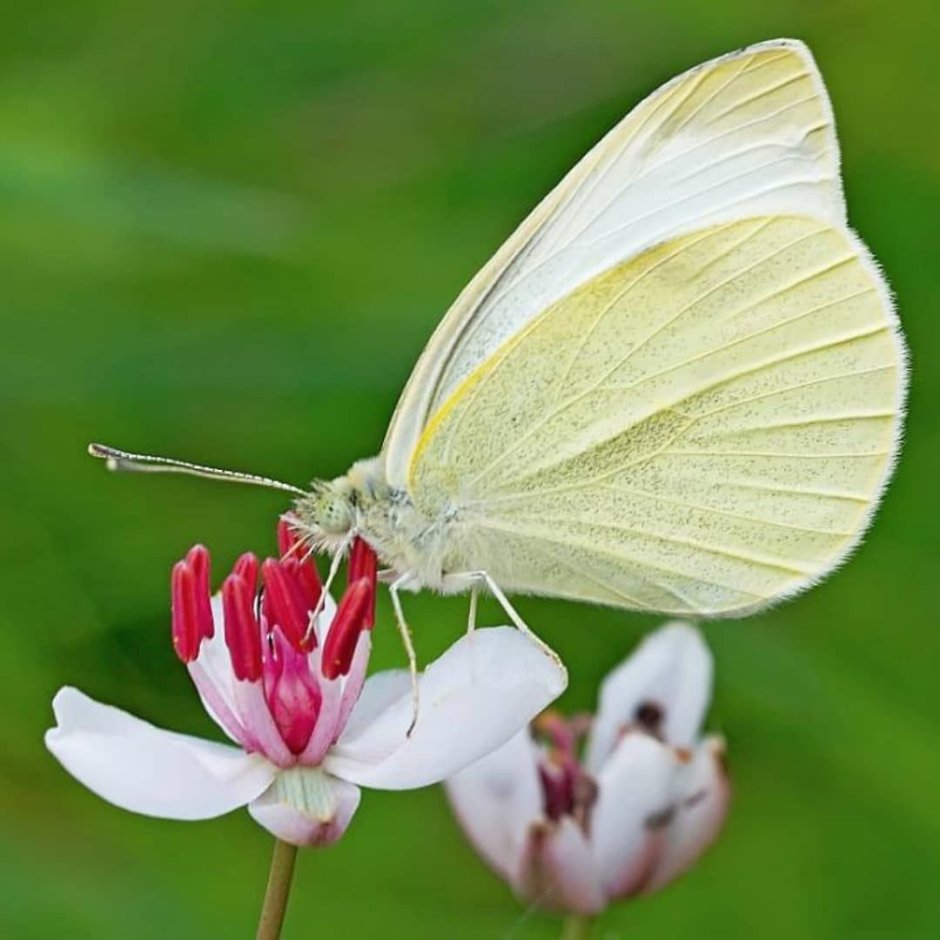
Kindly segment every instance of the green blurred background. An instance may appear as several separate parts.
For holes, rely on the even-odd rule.
[[[137,818],[102,803],[65,775],[40,744],[55,689],[66,682],[173,729],[213,733],[168,643],[168,570],[197,539],[213,548],[218,572],[243,550],[270,551],[280,495],[180,478],[111,477],[83,453],[91,439],[304,481],[374,453],[411,364],[449,302],[531,206],[614,121],[658,83],[705,58],[778,34],[809,41],[835,99],[852,220],[881,260],[898,295],[915,372],[904,456],[873,531],[850,565],[813,592],[757,618],[707,627],[720,670],[710,726],[728,735],[736,798],[724,838],[693,873],[662,895],[619,906],[603,917],[596,936],[768,938],[927,937],[940,936],[940,752],[937,617],[938,424],[940,152],[938,14],[935,2],[624,2],[353,2],[337,3],[37,1],[6,10],[0,35],[0,336],[0,456],[2,676],[0,683],[0,937],[250,937],[254,928],[271,841],[244,813],[196,825]],[[332,851],[303,853],[285,935],[550,938],[558,931],[553,919],[522,910],[461,840],[438,789],[410,794],[367,794],[346,839]],[[570,708],[590,707],[598,679],[656,620],[530,599],[519,606],[571,665]],[[462,629],[464,601],[418,597],[408,606],[425,660]],[[398,639],[379,630],[377,665],[400,664]]]

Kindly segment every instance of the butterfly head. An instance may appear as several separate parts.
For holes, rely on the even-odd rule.
[[[317,550],[337,550],[348,537],[356,523],[356,495],[347,477],[341,477],[331,481],[314,480],[309,493],[297,500],[295,510],[298,527],[307,543]]]
[[[329,481],[315,480],[310,491],[295,502],[295,514],[298,526],[306,541],[317,550],[335,551],[342,547],[354,531],[362,535],[363,516],[370,517],[377,502],[381,502],[387,491],[378,460],[359,461],[352,466],[347,474]]]

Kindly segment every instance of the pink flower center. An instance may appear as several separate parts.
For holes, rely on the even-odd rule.
[[[221,593],[225,643],[235,680],[260,684],[265,705],[284,744],[294,755],[301,755],[313,737],[324,702],[324,684],[348,675],[361,633],[373,627],[377,569],[376,555],[368,545],[357,538],[350,554],[348,583],[322,644],[315,616],[324,591],[316,567],[284,518],[278,524],[279,558],[267,558],[261,565],[251,552],[241,556],[223,583]],[[210,596],[210,556],[203,546],[195,546],[172,572],[172,633],[175,652],[185,664],[198,659],[202,642],[215,635]]]
[[[572,817],[587,832],[589,827],[590,813],[597,796],[596,782],[582,768],[578,755],[579,740],[587,731],[590,725],[590,716],[576,716],[567,720],[555,711],[550,710],[541,714],[535,723],[535,729],[546,741],[548,746],[539,762],[539,776],[542,787],[543,809],[547,818],[555,822],[566,816]]]

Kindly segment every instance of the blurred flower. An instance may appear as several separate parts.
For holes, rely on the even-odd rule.
[[[436,783],[504,743],[564,689],[564,670],[517,630],[507,627],[482,629],[463,637],[426,669],[419,679],[420,709],[412,734],[407,733],[413,717],[410,678],[406,670],[382,672],[365,681],[374,615],[376,557],[364,542],[357,541],[350,556],[348,585],[337,606],[328,596],[314,624],[313,616],[323,590],[314,562],[296,557],[300,548],[283,519],[278,530],[281,557],[260,564],[252,554],[241,556],[216,597],[210,598],[210,558],[206,549],[196,545],[172,571],[173,642],[211,716],[238,748],[164,730],[66,687],[52,701],[58,726],[46,732],[46,745],[70,773],[99,796],[123,808],[148,815],[185,820],[212,818],[246,805],[254,819],[281,840],[298,845],[327,845],[341,837],[360,802],[359,785],[381,789],[407,789]],[[259,576],[265,590],[258,599]]]
[[[686,624],[672,622],[648,637],[634,654],[607,676],[601,687],[597,715],[566,719],[550,711],[538,717],[531,732],[526,728],[503,746],[446,782],[449,799],[466,834],[488,864],[510,884],[522,900],[545,908],[583,915],[595,915],[615,900],[660,888],[691,866],[720,832],[726,813],[730,791],[723,763],[724,745],[720,738],[697,739],[710,696],[713,663],[699,632]],[[588,734],[583,760],[579,758],[579,738]]]

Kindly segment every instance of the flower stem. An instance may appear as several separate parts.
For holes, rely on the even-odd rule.
[[[290,891],[297,850],[296,846],[276,839],[264,900],[257,931],[257,940],[279,940]]]
[[[593,917],[571,914],[566,919],[564,923],[561,936],[561,940],[589,940],[592,931]]]

